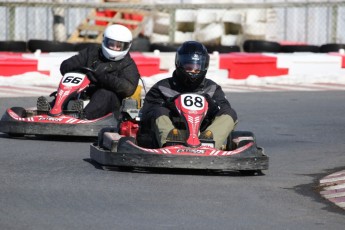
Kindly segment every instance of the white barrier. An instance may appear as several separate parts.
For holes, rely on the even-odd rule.
[[[242,42],[241,38],[259,38],[265,40],[271,40],[277,38],[277,33],[280,31],[276,31],[274,25],[277,21],[275,10],[271,9],[225,10],[207,9],[191,10],[177,9],[175,15],[176,31],[174,31],[174,39],[173,43],[179,44],[187,40],[195,39],[200,42],[226,46],[238,45]],[[170,43],[169,28],[171,22],[170,19],[170,15],[166,13],[158,13],[155,17],[155,21],[153,27],[153,33],[150,37],[151,43]],[[270,31],[266,30],[269,24]]]

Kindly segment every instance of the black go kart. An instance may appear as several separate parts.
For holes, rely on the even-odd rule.
[[[155,142],[154,134],[151,129],[144,129],[145,124],[141,123],[139,114],[126,114],[126,110],[122,111],[122,116],[126,118],[121,122],[117,128],[104,128],[99,133],[97,142],[90,145],[90,158],[105,168],[119,168],[168,169],[194,169],[224,171],[238,171],[247,175],[255,175],[262,174],[262,170],[268,170],[269,158],[264,152],[263,148],[257,146],[255,137],[253,133],[248,131],[234,131],[228,136],[227,141],[222,149],[216,149],[213,140],[205,139],[199,139],[199,133],[200,125],[208,110],[208,104],[206,100],[202,95],[194,94],[180,94],[174,101],[176,108],[180,115],[180,119],[185,125],[188,136],[183,142],[168,141],[165,147],[159,148]],[[195,106],[194,101],[198,101],[198,106]],[[135,109],[135,103],[131,104]]]
[[[111,113],[99,118],[91,120],[86,120],[79,116],[89,99],[81,97],[82,93],[89,87],[92,82],[96,82],[96,79],[89,79],[86,73],[94,70],[84,67],[75,72],[66,73],[61,80],[57,92],[55,92],[50,96],[55,96],[55,102],[52,108],[47,108],[43,110],[36,107],[27,108],[17,107],[8,108],[0,120],[0,132],[8,134],[11,137],[21,137],[29,135],[44,136],[65,136],[88,137],[97,137],[100,130],[106,127],[117,127],[118,123],[117,114]],[[140,86],[132,97],[140,98]]]

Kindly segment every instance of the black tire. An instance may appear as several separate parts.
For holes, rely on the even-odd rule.
[[[16,113],[16,114],[22,118],[25,118],[27,116],[26,111],[23,107],[13,107],[10,109]]]
[[[0,51],[20,52],[27,52],[27,43],[24,41],[0,41]]]
[[[141,147],[154,149],[160,147],[157,140],[155,136],[154,129],[152,128],[154,124],[154,122],[153,120],[147,121],[149,120],[141,120],[139,124],[139,130],[138,130],[136,138],[137,144],[138,145]]]
[[[20,107],[12,107],[11,110],[13,111],[19,116],[23,118],[26,117],[26,110],[24,108]],[[14,138],[23,137],[24,137],[24,134],[14,133],[7,133],[7,135]]]
[[[279,43],[271,41],[259,40],[246,40],[243,44],[243,50],[246,52],[254,53],[267,52],[277,53],[280,52],[281,48],[281,46]]]
[[[37,40],[33,39],[28,41],[28,50],[31,52],[35,52],[36,50],[40,50],[43,52],[70,52],[75,51],[75,47],[74,44],[66,42],[62,42],[43,40]]]
[[[334,43],[330,43],[328,44],[324,44],[320,46],[320,52],[322,53],[335,52],[339,52],[339,49],[345,49],[345,44],[338,44]]]
[[[79,43],[75,43],[74,46],[74,51],[80,52],[79,51],[89,47],[95,46],[96,47],[101,45],[99,43],[85,42],[81,42]]]
[[[206,45],[206,46],[208,53],[214,53],[212,52],[216,51],[220,53],[224,53],[239,52],[241,51],[239,46],[233,45],[235,46],[224,46],[218,45],[220,46],[214,46]]]
[[[232,131],[229,135],[227,139],[226,149],[230,151],[231,151],[243,146],[249,142],[245,140],[243,141],[242,141],[237,145],[233,140],[239,137],[252,137],[254,141],[254,143],[256,143],[256,139],[254,134],[252,132],[248,131]]]
[[[319,46],[311,45],[282,45],[281,48],[281,52],[284,53],[302,52],[309,52],[318,53],[320,51],[320,47]]]
[[[232,142],[233,137],[232,136],[234,135],[232,135],[234,131],[233,131],[228,135],[226,145],[226,149],[227,151],[231,151],[236,149],[236,145]]]

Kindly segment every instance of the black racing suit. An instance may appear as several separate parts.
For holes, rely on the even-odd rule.
[[[105,58],[103,55],[100,47],[89,47],[80,51],[78,54],[63,61],[60,67],[60,71],[62,75],[71,71],[77,70],[81,67],[88,67],[95,70],[94,75],[97,80],[87,91],[88,96],[91,96],[89,104],[85,107],[84,112],[85,118],[89,119],[93,119],[101,117],[111,112],[119,110],[123,98],[130,96],[134,93],[138,85],[140,75],[136,65],[128,52],[122,60],[116,61],[111,61]]]
[[[224,93],[221,87],[212,80],[205,78],[203,82],[194,90],[185,89],[181,87],[176,76],[176,70],[172,77],[161,80],[154,85],[148,92],[145,97],[144,104],[141,110],[141,116],[142,124],[152,126],[152,123],[159,117],[165,115],[171,118],[177,115],[173,108],[172,103],[173,103],[172,99],[182,93],[196,93],[204,95],[209,103],[209,109],[207,114],[201,125],[200,131],[204,131],[212,122],[216,116],[227,115],[231,116],[234,121],[237,121],[237,113],[231,106]],[[143,130],[150,130],[152,127],[143,127]]]

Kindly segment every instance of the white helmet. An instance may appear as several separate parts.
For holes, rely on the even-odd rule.
[[[124,57],[128,52],[131,46],[132,42],[132,34],[130,30],[126,27],[122,25],[120,25],[114,24],[116,25],[111,25],[107,27],[103,35],[102,50],[103,55],[108,59],[113,61],[117,61],[123,59]]]

